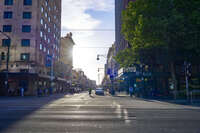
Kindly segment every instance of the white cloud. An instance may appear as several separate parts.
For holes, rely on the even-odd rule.
[[[62,7],[62,24],[63,34],[66,34],[68,28],[69,29],[94,29],[100,25],[101,23],[101,21],[93,18],[92,17],[91,15],[86,13],[87,10],[104,11],[109,11],[113,9],[114,7],[113,0],[63,0]],[[90,33],[91,35],[91,32]]]
[[[70,29],[87,29],[92,30],[90,31],[82,31],[84,32],[78,31],[72,32],[73,34],[73,38],[76,44],[75,48],[74,49],[74,67],[77,68],[82,68],[85,72],[86,74],[89,78],[98,80],[97,74],[98,76],[97,69],[98,67],[102,68],[104,65],[105,60],[102,62],[97,63],[96,58],[97,54],[106,54],[107,52],[106,50],[94,49],[82,49],[78,47],[86,47],[89,45],[95,47],[102,46],[104,45],[100,43],[105,41],[108,45],[110,41],[110,45],[113,43],[114,39],[114,34],[99,32],[92,31],[93,30],[91,29],[97,29],[102,28],[102,25],[105,26],[105,21],[101,20],[96,17],[94,18],[87,12],[88,10],[93,11],[99,11],[108,12],[113,14],[114,6],[114,0],[62,0],[62,36],[65,36],[67,32],[70,32]],[[112,22],[112,17],[111,20],[108,20]],[[94,44],[97,43],[99,44]]]

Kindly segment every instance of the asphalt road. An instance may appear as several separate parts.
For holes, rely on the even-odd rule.
[[[132,98],[123,95],[114,97],[110,96],[99,96],[93,95],[91,98],[86,92],[81,94],[69,95],[55,95],[48,97],[43,97],[39,98],[35,97],[28,97],[22,98],[18,97],[14,98],[0,98],[0,132],[5,133],[200,133],[200,107],[178,105],[156,101],[151,101]]]

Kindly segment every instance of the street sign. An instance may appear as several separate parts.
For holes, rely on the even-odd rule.
[[[107,71],[107,75],[111,75],[112,73],[112,72],[111,68],[108,68]]]
[[[46,57],[46,67],[51,67],[52,63],[52,56],[48,55]]]
[[[110,75],[110,79],[113,80],[114,79],[114,75]]]

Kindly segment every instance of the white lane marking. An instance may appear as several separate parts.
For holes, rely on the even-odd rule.
[[[125,123],[127,123],[127,124],[131,122],[129,119],[128,114],[128,113],[127,109],[124,109],[123,111],[124,115]]]
[[[121,119],[122,118],[122,114],[121,105],[117,104],[116,107],[115,113],[117,114],[117,118]]]

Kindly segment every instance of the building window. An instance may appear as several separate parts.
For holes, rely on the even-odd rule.
[[[11,19],[12,17],[12,12],[8,11],[7,11],[5,12],[4,13],[4,19]]]
[[[45,11],[45,17],[47,18],[48,15]]]
[[[45,2],[46,7],[47,5],[48,7],[48,3],[47,0]]]
[[[31,32],[31,26],[29,25],[23,25],[22,28],[22,32]]]
[[[22,47],[26,47],[30,46],[30,39],[22,39],[21,41],[21,45]]]
[[[41,8],[41,12],[43,13],[44,12],[44,8],[42,6]]]
[[[4,3],[6,5],[13,5],[13,0],[5,0]]]
[[[11,40],[9,39],[2,39],[2,46],[5,47],[9,46],[11,44]]]
[[[24,5],[32,5],[32,0],[24,0]]]
[[[23,19],[31,19],[32,17],[32,13],[30,12],[23,12]]]
[[[40,37],[43,37],[43,33],[44,32],[40,31]]]
[[[40,21],[42,26],[44,22],[42,18]]]
[[[6,57],[4,52],[2,52],[1,55],[1,60],[5,60],[5,56]]]
[[[41,43],[40,45],[40,49],[41,51],[43,47]]]
[[[51,22],[51,18],[49,17],[48,16],[48,21]]]
[[[44,47],[44,52],[46,52],[46,47]]]
[[[12,32],[12,26],[10,25],[3,25],[3,32]]]
[[[48,37],[48,43],[50,43],[50,39]]]
[[[24,61],[29,61],[30,57],[30,54],[28,53],[21,53],[21,60]]]

